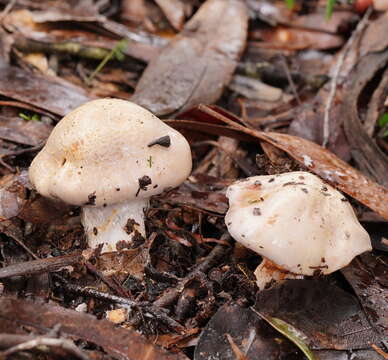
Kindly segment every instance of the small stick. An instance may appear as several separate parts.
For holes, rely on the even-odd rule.
[[[48,346],[59,347],[76,356],[82,360],[90,360],[90,358],[85,354],[70,340],[62,338],[57,339],[53,338],[45,337],[37,337],[37,338],[22,343],[14,346],[5,351],[0,352],[0,359],[4,359],[8,356],[15,353],[25,350],[30,350],[37,347],[42,346]]]
[[[159,309],[151,304],[147,302],[138,302],[125,298],[107,293],[102,292],[91,288],[84,288],[74,284],[69,283],[59,275],[54,276],[59,279],[65,288],[66,290],[86,296],[93,297],[105,301],[111,302],[132,308],[137,308],[142,310],[147,313],[151,314],[153,316],[166,324],[171,328],[178,332],[183,332],[185,328],[179,323],[167,315],[163,310]]]
[[[328,144],[330,133],[330,123],[329,125],[330,117],[330,113],[334,99],[336,91],[339,74],[345,59],[345,58],[353,44],[355,40],[364,29],[367,25],[370,16],[372,12],[372,6],[370,6],[362,19],[358,24],[348,41],[344,47],[343,51],[340,55],[335,66],[334,71],[333,77],[331,81],[330,93],[326,103],[324,112],[323,131],[323,139],[322,146],[326,147]]]
[[[298,105],[301,105],[302,103],[298,93],[294,82],[290,73],[288,65],[284,56],[284,55],[281,56],[282,64],[283,66],[290,86],[293,93],[298,103]]]
[[[7,15],[12,9],[16,3],[17,0],[11,0],[7,5],[5,8],[1,14],[0,12],[0,23],[2,23],[4,19]]]
[[[128,296],[128,293],[121,287],[117,284],[110,278],[107,277],[92,264],[90,262],[86,262],[85,265],[89,272],[99,278],[115,292],[120,296]]]
[[[388,353],[385,352],[376,345],[375,344],[371,344],[371,347],[380,355],[385,359],[388,359]]]
[[[17,276],[23,276],[30,275],[38,273],[47,272],[52,272],[62,267],[80,263],[83,259],[82,254],[71,254],[69,255],[59,256],[51,258],[40,259],[13,264],[0,269],[0,279],[12,277]]]

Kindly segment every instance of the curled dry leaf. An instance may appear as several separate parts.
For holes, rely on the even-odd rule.
[[[205,105],[200,105],[193,113],[193,118],[201,122],[201,113],[203,113],[203,119],[208,119],[212,116],[212,122],[216,121],[224,123],[235,129],[260,140],[265,141],[282,150],[288,154],[294,159],[338,189],[344,192],[373,210],[384,218],[388,220],[388,189],[376,183],[326,149],[310,141],[294,136],[285,134],[270,132],[263,132],[245,127],[237,117],[231,118],[231,115],[227,116],[223,115],[221,111],[214,110],[216,107],[211,108]],[[185,117],[190,118],[190,112],[187,112]]]
[[[94,316],[87,314],[67,309],[60,306],[55,306],[16,299],[12,298],[2,297],[0,300],[0,332],[9,333],[11,329],[22,329],[26,324],[30,328],[35,328],[35,331],[47,331],[52,328],[57,324],[61,324],[60,331],[65,335],[84,340],[100,346],[110,355],[119,360],[136,360],[140,359],[155,360],[185,360],[189,359],[185,355],[178,353],[170,353],[155,345],[137,332],[116,326],[108,320],[97,320]]]
[[[171,114],[201,103],[214,103],[221,95],[224,87],[230,81],[246,42],[248,17],[246,7],[242,0],[208,0],[185,26],[182,32],[173,39],[161,52],[158,58],[150,62],[138,83],[135,93],[131,100],[145,107],[158,116]]]

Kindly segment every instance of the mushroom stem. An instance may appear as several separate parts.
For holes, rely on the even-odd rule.
[[[144,209],[148,208],[148,199],[138,199],[130,202],[116,204],[104,207],[84,206],[82,209],[81,221],[84,227],[87,236],[88,244],[91,249],[95,249],[102,245],[101,253],[116,251],[118,242],[125,241],[123,248],[130,246],[134,239],[140,235],[145,237]]]
[[[279,283],[287,279],[303,279],[304,277],[303,275],[295,274],[284,269],[278,266],[263,256],[263,260],[260,264],[256,269],[254,273],[256,277],[256,281],[259,288],[261,290],[274,283]]]

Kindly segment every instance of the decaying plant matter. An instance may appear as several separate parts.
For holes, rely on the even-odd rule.
[[[328,19],[325,1],[204,0],[0,1],[0,358],[90,359],[101,360],[189,359],[194,360],[277,359],[377,360],[387,356],[387,247],[388,193],[387,186],[388,122],[388,15],[381,1],[355,2],[337,1]]]

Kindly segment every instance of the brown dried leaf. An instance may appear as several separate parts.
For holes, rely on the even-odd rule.
[[[369,54],[363,57],[349,76],[349,80],[345,89],[347,95],[344,100],[342,109],[342,113],[344,118],[344,127],[347,138],[352,150],[352,154],[359,167],[367,174],[384,186],[388,186],[388,158],[367,133],[362,125],[359,113],[358,105],[365,96],[363,91],[368,85],[368,83],[374,79],[376,74],[387,66],[388,62],[388,49],[382,52]],[[380,101],[383,102],[386,96]],[[367,91],[371,92],[370,87]]]
[[[18,215],[25,202],[26,195],[26,191],[25,187],[28,182],[28,175],[26,171],[22,171],[21,173],[15,174],[10,174],[2,177],[0,181],[0,219],[2,220],[9,219]]]
[[[360,55],[362,56],[372,52],[376,52],[384,50],[388,47],[388,38],[386,35],[388,32],[388,12],[382,14],[379,18],[372,22],[365,31],[361,40],[360,49]]]
[[[177,353],[170,353],[155,345],[137,332],[116,326],[107,320],[97,320],[94,316],[56,306],[36,302],[25,301],[18,299],[3,297],[0,300],[0,332],[8,333],[13,329],[19,333],[24,325],[34,328],[38,331],[48,331],[57,324],[61,324],[60,331],[68,336],[78,338],[95,344],[102,347],[106,352],[115,358],[122,360],[188,360],[185,355]]]
[[[219,360],[236,360],[235,352],[233,351],[226,335],[229,334],[234,343],[245,356],[245,360],[257,360],[255,359],[276,360],[282,358],[291,352],[295,352],[301,356],[295,346],[283,338],[279,342],[279,333],[268,325],[250,309],[244,308],[231,304],[226,304],[219,309],[209,322],[202,333],[195,351],[194,360],[206,360],[210,359]]]
[[[299,16],[295,19],[289,22],[289,25],[301,28],[318,31],[325,32],[334,33],[338,33],[347,28],[359,18],[354,12],[350,11],[334,11],[329,20],[323,13],[319,12]]]
[[[330,119],[329,123],[330,133],[328,148],[343,159],[346,160],[350,159],[349,146],[346,141],[342,125],[343,112],[341,108],[344,99],[348,99],[349,95],[341,86],[348,77],[350,72],[360,59],[360,57],[370,53],[382,51],[388,47],[388,38],[386,35],[388,31],[388,13],[373,21],[370,21],[368,26],[362,34],[360,41],[355,41],[352,47],[347,54],[342,67],[340,73],[337,83],[336,95],[334,99],[330,113]],[[297,108],[297,110],[290,128],[290,133],[294,135],[300,136],[317,143],[322,143],[323,135],[323,123],[325,107],[330,93],[329,84],[325,85],[327,86],[322,87],[315,98],[309,103]],[[345,49],[344,47],[337,54],[333,61],[329,74],[333,74],[338,58]]]
[[[97,259],[96,267],[106,275],[119,274],[119,273],[133,276],[138,279],[143,279],[144,275],[144,269],[149,260],[149,248],[144,246],[140,246],[134,249],[124,250],[116,252],[105,253],[100,255]]]
[[[185,15],[185,5],[179,0],[155,0],[155,1],[159,6],[162,10],[168,20],[173,27],[178,30],[181,30],[183,26]]]
[[[36,74],[30,73],[22,69],[11,66],[5,65],[0,67],[0,94],[4,96],[28,103],[58,115],[64,116],[74,108],[92,99],[82,89],[63,80],[58,79]]]
[[[387,263],[388,257],[383,255],[377,256],[372,253],[363,254],[352,262],[352,263],[341,271],[353,288],[357,295],[370,322],[379,333],[386,339],[388,338],[388,277]]]
[[[240,0],[208,0],[185,26],[183,31],[168,45],[164,48],[158,58],[150,62],[139,82],[132,100],[140,105],[144,106],[157,115],[166,115],[189,108],[200,103],[213,103],[221,96],[224,86],[229,83],[236,66],[236,62],[239,58],[244,48],[246,39],[248,18],[245,4]]]
[[[52,126],[42,122],[38,121],[26,121],[20,118],[1,116],[0,114],[0,137],[1,139],[13,142],[20,144],[25,145],[35,146],[43,143],[47,138],[51,132]]]
[[[368,321],[356,298],[340,288],[321,280],[289,280],[272,289],[259,292],[256,301],[255,308],[266,316],[276,317],[290,324],[304,334],[306,338],[305,343],[312,349],[335,349],[340,350],[349,349],[363,349],[370,343],[380,340],[380,335],[370,328]]]
[[[166,198],[167,201],[200,209],[221,214],[225,214],[228,208],[227,200],[224,194],[216,192],[210,192],[192,191],[186,186],[182,185],[181,187],[170,192]]]

